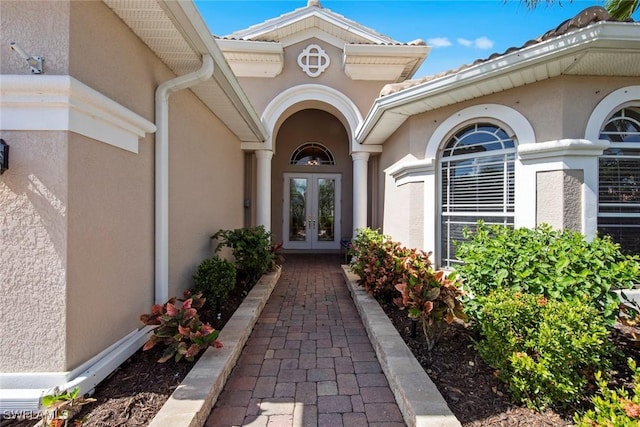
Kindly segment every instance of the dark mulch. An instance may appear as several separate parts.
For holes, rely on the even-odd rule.
[[[419,327],[415,339],[411,337],[411,323],[405,312],[392,305],[383,307],[405,341],[436,385],[453,412],[465,427],[507,427],[516,426],[539,427],[545,426],[554,427],[571,425],[571,417],[575,408],[549,410],[543,413],[538,413],[510,402],[507,390],[495,377],[492,369],[479,359],[473,345],[473,336],[464,325],[456,324],[448,326],[443,330],[441,341],[432,352],[427,351]],[[116,426],[143,426],[148,424],[195,363],[179,362],[156,363],[162,349],[153,349],[147,352],[140,351],[136,353],[95,389],[94,397],[98,402],[87,405],[79,416],[83,426],[111,427]],[[624,356],[616,357],[614,385],[631,386],[631,374],[626,364],[626,357],[632,357],[640,361],[640,346],[619,330],[613,330],[612,339]],[[220,329],[244,298],[243,291],[238,291],[222,306],[222,318],[220,322],[216,321],[213,312],[204,313],[201,318]],[[0,426],[23,427],[33,426],[36,422],[28,421],[19,422],[4,420]]]
[[[160,409],[195,364],[197,359],[193,362],[182,361],[178,362],[171,360],[165,363],[157,363],[163,352],[162,346],[146,351],[140,350],[125,362],[106,379],[96,387],[93,397],[97,401],[86,405],[74,419],[80,425],[90,427],[146,426]],[[216,310],[207,308],[200,312],[200,319],[220,330],[233,314],[246,295],[243,286],[237,286],[222,306],[220,320],[216,318]],[[38,420],[5,420],[0,422],[1,427],[33,427]]]
[[[437,387],[452,411],[465,427],[506,426],[548,427],[567,426],[571,425],[574,411],[586,409],[588,401],[574,407],[549,409],[542,414],[512,403],[506,388],[494,375],[494,370],[480,359],[474,347],[474,337],[471,331],[464,325],[456,323],[443,327],[439,344],[429,353],[420,327],[416,328],[416,338],[411,338],[412,324],[405,311],[400,311],[393,303],[382,307],[406,343]],[[626,363],[628,356],[640,361],[640,342],[634,341],[621,327],[613,330],[610,338],[620,351],[620,355],[614,356],[614,366],[611,386],[631,388],[632,375]]]

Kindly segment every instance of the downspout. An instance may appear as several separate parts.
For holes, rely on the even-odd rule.
[[[155,303],[162,304],[168,300],[169,286],[169,156],[169,97],[171,93],[191,87],[212,77],[214,69],[214,62],[211,55],[205,54],[202,58],[202,65],[199,70],[167,81],[158,86],[155,96],[155,113],[157,130],[155,140]]]

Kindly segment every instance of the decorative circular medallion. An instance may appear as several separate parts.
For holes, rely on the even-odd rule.
[[[298,57],[298,64],[309,77],[316,77],[326,70],[330,64],[330,58],[322,48],[315,44],[311,44],[301,51]]]

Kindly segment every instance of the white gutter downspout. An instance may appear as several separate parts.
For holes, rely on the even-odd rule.
[[[167,81],[158,86],[155,97],[155,114],[156,120],[155,155],[155,303],[163,305],[169,298],[169,201],[169,128],[168,124],[169,116],[169,95],[173,92],[185,89],[207,80],[212,77],[214,69],[214,62],[211,55],[205,54],[202,58],[202,67],[196,71]]]

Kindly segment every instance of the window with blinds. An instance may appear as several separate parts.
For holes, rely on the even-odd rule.
[[[640,107],[622,108],[616,113],[604,124],[599,138],[608,140],[611,145],[599,159],[599,193],[598,232],[602,235],[610,235],[612,239],[621,245],[621,249],[627,253],[640,254]]]
[[[488,224],[499,224],[514,226],[514,170],[516,150],[515,141],[502,129],[492,124],[480,123],[465,127],[450,139],[441,153],[440,163],[441,177],[441,224],[440,263],[441,267],[449,267],[459,262],[455,255],[455,242],[463,241],[463,231],[465,227],[473,231],[479,219]]]

